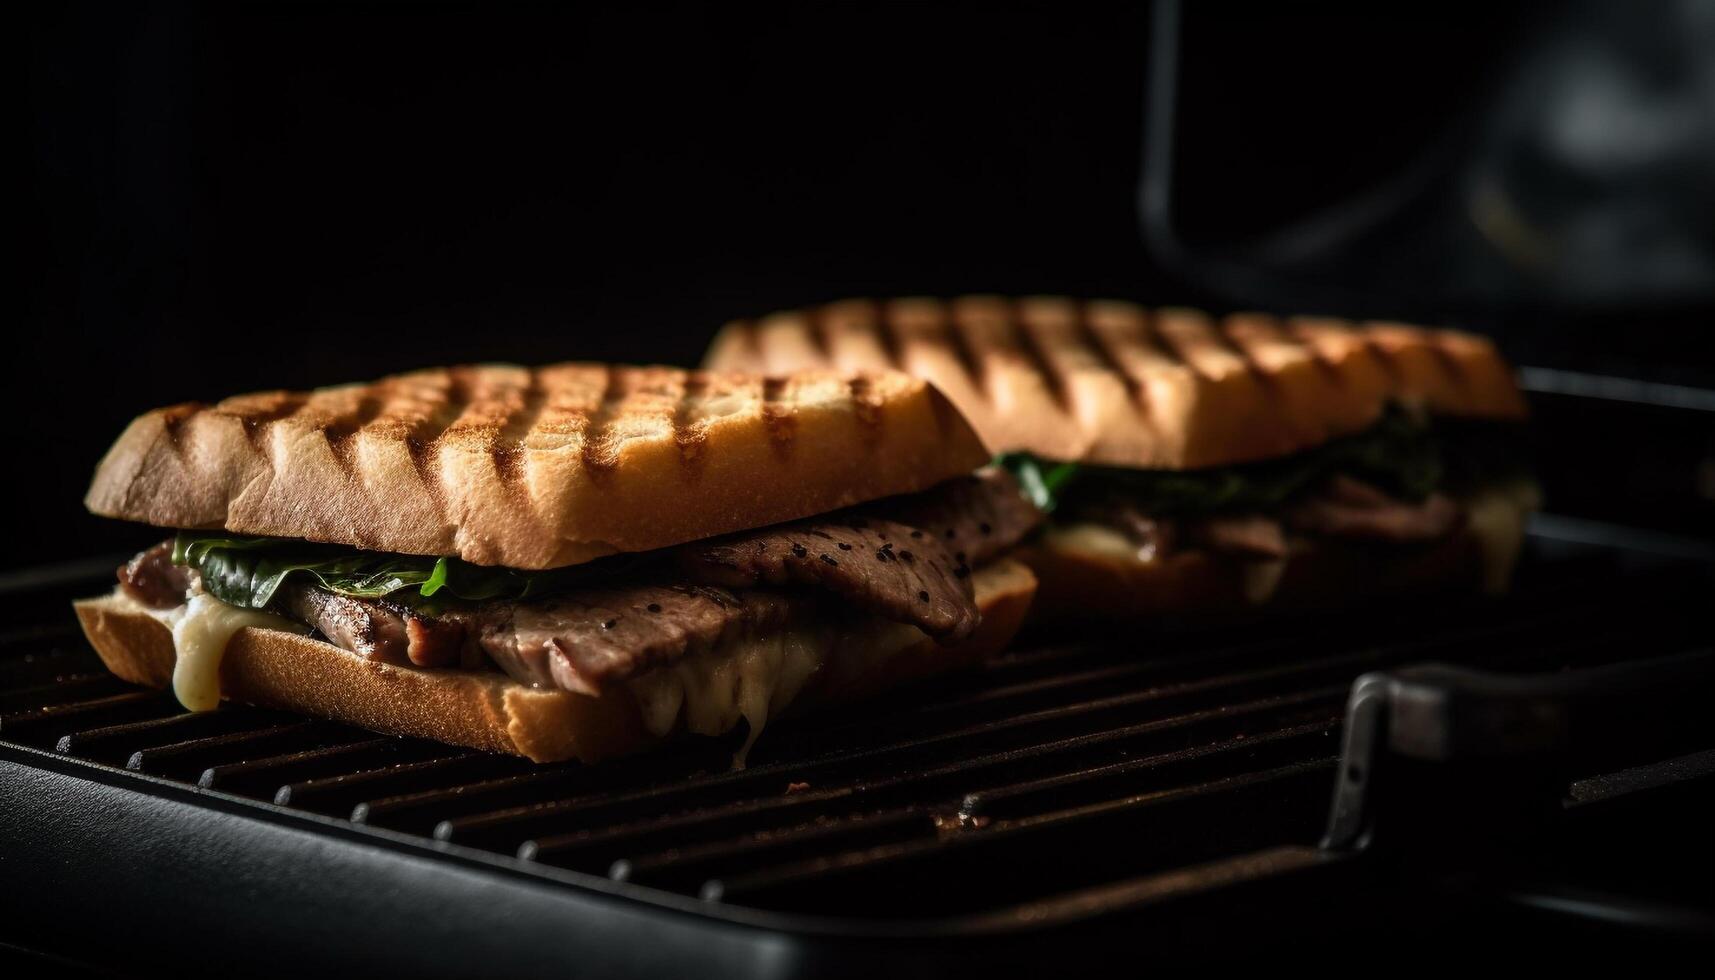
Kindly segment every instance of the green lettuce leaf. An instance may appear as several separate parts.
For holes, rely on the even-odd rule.
[[[1407,499],[1420,500],[1443,484],[1443,448],[1430,430],[1400,409],[1390,409],[1374,426],[1362,432],[1283,459],[1243,465],[1195,470],[1146,470],[1045,462],[1027,453],[1004,454],[996,461],[1011,471],[1034,502],[1045,511],[1120,496],[1152,514],[1178,516],[1272,509],[1336,472],[1358,476]]]
[[[996,463],[1010,471],[1014,475],[1023,491],[1036,507],[1046,513],[1052,513],[1057,505],[1060,493],[1077,475],[1080,469],[1077,463],[1047,463],[1028,453],[1006,453],[998,457]]]
[[[474,565],[455,558],[385,554],[311,544],[295,540],[186,531],[175,537],[173,561],[200,571],[205,589],[214,597],[229,604],[256,609],[266,608],[284,582],[293,577],[310,580],[330,592],[360,598],[389,598],[418,606],[428,599],[477,602],[491,599],[526,599],[565,585],[573,570],[561,569],[537,572]]]

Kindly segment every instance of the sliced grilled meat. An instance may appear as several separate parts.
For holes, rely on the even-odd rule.
[[[128,562],[117,569],[117,579],[124,593],[135,601],[151,608],[162,609],[175,607],[183,604],[195,573],[189,568],[172,564],[173,542],[168,540],[141,552]]]
[[[318,587],[288,581],[277,591],[273,606],[283,613],[317,628],[334,645],[368,659],[400,665],[447,666],[460,664],[466,629],[458,619],[428,617],[401,604],[382,599],[366,599],[343,596]]]
[[[699,586],[643,586],[622,589],[582,590],[531,603],[504,603],[483,607],[476,615],[480,648],[508,675],[524,683],[595,695],[606,686],[710,648],[739,629],[769,629],[784,623],[794,611],[795,601],[782,595]]]
[[[1286,523],[1293,529],[1320,535],[1402,543],[1439,539],[1452,532],[1461,524],[1462,512],[1454,501],[1440,493],[1432,494],[1419,503],[1400,501],[1371,485],[1345,475],[1335,475],[1315,493],[1296,502],[1285,511]]]
[[[1261,514],[1240,514],[1211,517],[1189,523],[1185,529],[1192,541],[1214,551],[1249,559],[1277,559],[1286,557],[1287,547],[1284,531],[1279,519]]]
[[[969,567],[980,565],[1015,545],[1041,523],[1045,516],[1023,495],[1014,477],[1004,469],[990,466],[968,477],[952,480],[919,494],[888,499],[859,510],[909,526],[908,536],[914,543],[930,537],[942,544],[957,564]]]
[[[820,587],[853,605],[892,621],[910,624],[937,638],[956,640],[970,636],[980,620],[967,568],[958,566],[942,545],[924,535],[911,538],[912,527],[887,520],[853,517],[839,523],[826,520],[803,521],[731,536],[712,543],[697,543],[677,550],[678,568],[693,581],[734,589],[760,585]]]

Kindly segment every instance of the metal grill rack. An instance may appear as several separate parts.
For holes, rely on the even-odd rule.
[[[771,726],[742,771],[728,768],[732,740],[704,740],[611,765],[539,765],[245,707],[186,715],[168,695],[135,689],[108,676],[65,612],[64,599],[107,587],[91,580],[9,599],[13,624],[0,638],[0,760],[118,789],[134,797],[163,797],[355,846],[374,845],[427,862],[472,866],[543,886],[593,892],[725,923],[828,936],[938,937],[1061,929],[1252,882],[1321,873],[1340,860],[1315,846],[1327,820],[1348,690],[1359,674],[1431,661],[1506,673],[1555,671],[1711,648],[1707,623],[1689,612],[1707,600],[1708,579],[1671,564],[1647,570],[1610,548],[1530,561],[1514,598],[1396,606],[1352,610],[1341,616],[1196,632],[1120,632],[1035,636],[979,670],[821,717]],[[242,845],[224,859],[244,861]]]

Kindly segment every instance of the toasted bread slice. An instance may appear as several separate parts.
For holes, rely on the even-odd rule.
[[[811,370],[766,377],[568,362],[538,369],[493,365],[420,371],[366,384],[299,392],[270,392],[155,410],[135,420],[102,461],[85,502],[94,513],[172,528],[205,528],[306,539],[386,552],[458,556],[474,563],[536,569],[564,566],[617,552],[642,551],[826,512],[866,500],[916,491],[975,469],[989,457],[973,431],[943,396],[921,380],[897,373]]]
[[[226,699],[335,719],[383,732],[426,738],[485,750],[515,754],[541,762],[575,758],[590,762],[638,751],[658,740],[628,689],[614,689],[599,697],[527,686],[494,671],[406,668],[367,660],[326,642],[289,632],[247,627],[234,633],[221,662],[221,687]],[[795,712],[828,701],[848,700],[908,681],[977,663],[1002,649],[1020,627],[1037,585],[1026,566],[1004,559],[977,570],[972,577],[983,622],[971,639],[943,647],[922,636],[902,649],[889,648],[871,664],[826,665],[843,679],[839,684],[808,684],[802,697],[788,705],[769,703],[769,718],[789,707]],[[111,672],[133,683],[160,688],[171,686],[175,655],[172,634],[155,615],[120,592],[75,603],[85,634]]]
[[[1486,339],[1457,331],[1375,323],[1358,326],[1338,320],[1238,314],[1219,319],[1186,308],[1151,311],[1127,302],[972,296],[953,299],[854,300],[727,325],[715,339],[705,359],[709,368],[780,371],[814,367],[869,370],[895,367],[928,379],[948,395],[995,451],[1027,451],[1048,459],[1137,468],[1184,469],[1234,464],[1287,455],[1360,430],[1376,421],[1389,400],[1419,405],[1433,413],[1471,418],[1520,419],[1525,404],[1506,364]]]

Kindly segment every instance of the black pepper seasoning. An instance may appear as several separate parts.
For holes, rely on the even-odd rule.
[[[838,561],[829,555],[824,553],[819,556],[822,561],[829,565],[834,566],[838,566]]]
[[[848,551],[852,550],[852,545],[846,542],[839,542],[837,547],[841,550]]]
[[[918,594],[919,601],[928,602],[930,598],[929,593],[925,590],[920,590]]]
[[[806,558],[808,554],[807,550],[802,544],[796,543],[792,543],[791,550],[794,556],[800,559]]]
[[[651,602],[646,607],[649,612],[654,613],[658,613],[662,611],[662,607],[659,603]]]

